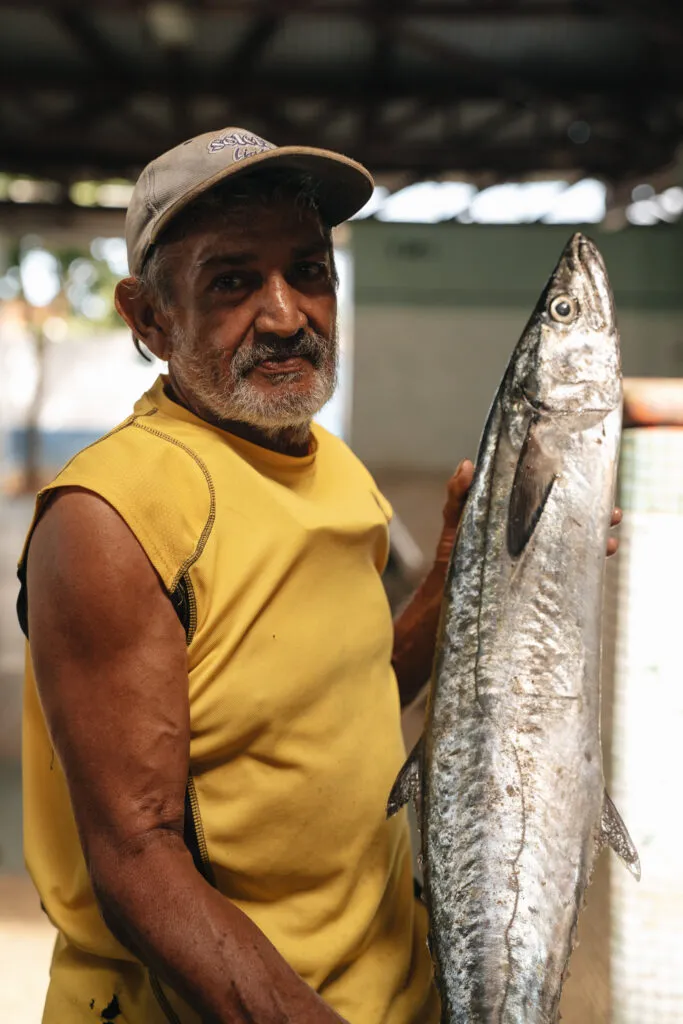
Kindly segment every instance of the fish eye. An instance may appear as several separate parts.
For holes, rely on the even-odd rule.
[[[579,309],[578,302],[572,297],[568,295],[559,295],[552,300],[549,307],[550,316],[555,320],[561,323],[570,323],[576,318]]]

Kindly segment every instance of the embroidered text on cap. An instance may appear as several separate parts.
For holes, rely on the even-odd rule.
[[[250,133],[238,131],[233,131],[217,137],[210,142],[207,148],[210,153],[217,153],[228,147],[233,147],[233,160],[237,162],[250,156],[276,148],[275,146],[260,137]]]

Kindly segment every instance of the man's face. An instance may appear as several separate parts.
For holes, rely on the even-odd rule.
[[[173,281],[174,304],[169,314],[171,343],[169,371],[173,384],[192,407],[221,420],[238,420],[271,432],[306,425],[332,395],[336,381],[337,348],[336,329],[336,295],[328,246],[315,213],[301,209],[291,200],[267,207],[255,204],[222,214],[208,222],[204,219],[183,238],[167,246]]]

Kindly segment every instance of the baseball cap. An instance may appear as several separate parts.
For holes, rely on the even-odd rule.
[[[129,270],[133,275],[139,275],[150,249],[166,225],[186,206],[199,195],[230,176],[240,175],[266,163],[306,173],[316,182],[320,214],[329,228],[349,218],[367,202],[373,192],[373,179],[368,170],[354,160],[333,151],[301,146],[277,146],[250,131],[235,126],[193,137],[168,151],[146,165],[136,183],[127,212],[125,230]]]

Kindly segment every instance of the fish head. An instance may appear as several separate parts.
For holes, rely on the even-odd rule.
[[[596,246],[589,238],[577,231],[568,242],[523,334],[511,364],[511,393],[545,414],[559,413],[598,418],[618,407],[621,401],[621,371],[619,341],[613,300],[604,262]]]

